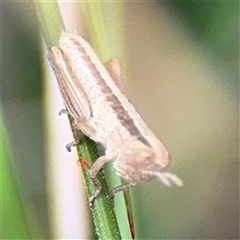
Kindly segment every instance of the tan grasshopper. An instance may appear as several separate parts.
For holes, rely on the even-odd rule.
[[[165,185],[169,186],[173,183],[182,187],[182,181],[175,175],[162,171],[169,163],[169,155],[164,146],[147,126],[133,106],[119,88],[117,83],[109,73],[89,44],[80,36],[72,34],[63,33],[59,41],[59,45],[52,48],[49,53],[49,59],[58,82],[59,87],[65,106],[69,113],[74,118],[73,126],[94,141],[100,143],[105,149],[105,154],[97,159],[88,172],[95,186],[95,191],[89,200],[91,206],[100,193],[101,189],[101,185],[97,179],[97,175],[99,171],[109,160],[114,159],[114,168],[117,174],[125,180],[126,184],[120,185],[113,189],[113,194],[154,178],[159,178]]]

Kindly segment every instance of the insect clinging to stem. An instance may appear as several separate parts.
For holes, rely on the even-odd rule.
[[[101,185],[97,179],[97,175],[100,169],[110,160],[114,159],[114,168],[117,174],[126,181],[126,184],[115,187],[112,191],[113,194],[154,178],[159,178],[165,185],[169,186],[173,183],[178,186],[182,186],[182,181],[175,175],[163,171],[165,167],[169,164],[169,156],[168,152],[164,146],[147,126],[133,106],[122,92],[119,87],[118,81],[108,71],[89,44],[79,35],[64,33],[60,36],[59,45],[52,48],[49,52],[48,57],[56,77],[65,106],[67,110],[73,119],[73,126],[94,141],[100,143],[105,149],[105,154],[97,159],[95,163],[90,167],[89,174],[95,186],[95,191],[89,200],[91,206],[101,191]]]

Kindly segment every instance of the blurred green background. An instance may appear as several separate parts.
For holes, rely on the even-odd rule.
[[[172,163],[168,170],[178,175],[184,182],[184,188],[165,188],[157,180],[132,189],[134,205],[134,216],[137,239],[239,239],[239,131],[238,127],[239,69],[239,2],[198,2],[172,1],[168,3],[157,2],[124,2],[121,9],[124,15],[122,30],[125,39],[124,52],[126,53],[124,61],[123,77],[127,85],[127,94],[151,128],[167,147],[171,154]],[[44,144],[48,135],[43,134],[46,128],[44,106],[43,75],[40,46],[40,31],[33,2],[1,2],[2,30],[1,34],[2,52],[1,96],[2,102],[1,147],[1,199],[2,203],[1,214],[1,239],[52,239],[48,210],[48,197],[46,189],[46,174],[47,162]],[[111,8],[111,3],[105,3],[102,10]],[[106,15],[106,22],[111,22],[111,16]],[[113,38],[109,41],[119,41]]]

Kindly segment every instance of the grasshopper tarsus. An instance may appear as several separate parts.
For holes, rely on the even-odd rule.
[[[64,109],[63,108],[60,112],[59,110],[59,113],[58,113],[60,117],[63,113],[64,114],[70,115],[69,114],[68,110]]]
[[[67,144],[66,147],[67,151],[70,152],[71,152],[72,147],[76,147],[79,143],[80,142],[75,140],[72,142]]]

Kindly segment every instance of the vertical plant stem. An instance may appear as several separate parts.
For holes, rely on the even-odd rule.
[[[98,179],[102,185],[102,190],[100,195],[95,202],[93,208],[91,209],[93,214],[96,231],[100,239],[121,239],[120,233],[116,218],[112,204],[109,198],[109,193],[103,172],[101,172]],[[63,23],[60,15],[58,7],[57,2],[53,1],[49,2],[39,1],[35,3],[38,12],[39,20],[42,30],[45,41],[48,49],[55,45],[58,45],[58,40],[61,33],[64,29]],[[86,136],[81,135],[81,143],[78,148],[79,156],[82,157],[88,161],[91,165],[98,157],[97,151],[95,143],[89,140]],[[94,190],[92,182],[88,175],[87,168],[82,168],[87,190],[89,196],[91,196]]]

